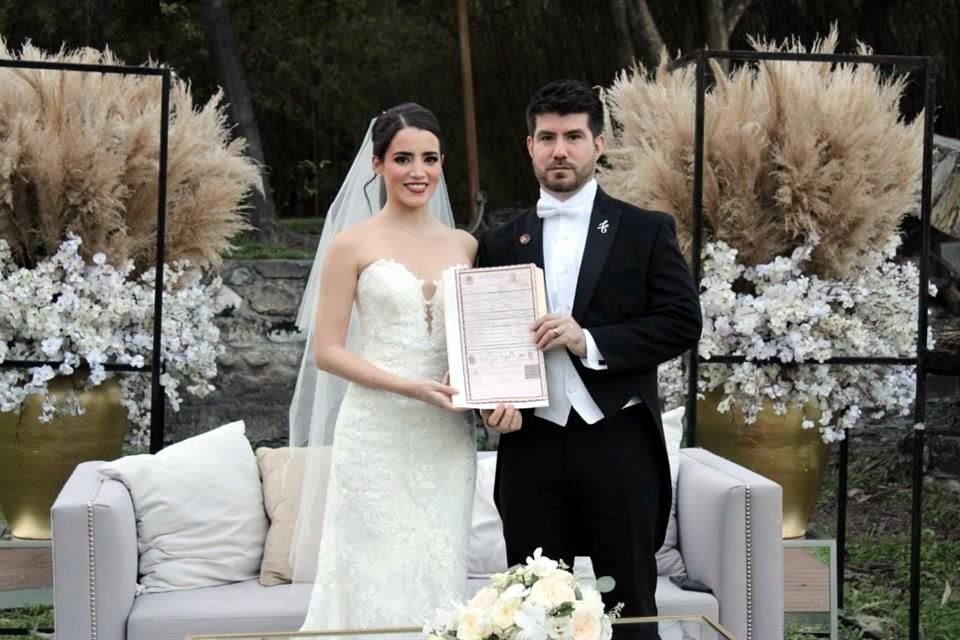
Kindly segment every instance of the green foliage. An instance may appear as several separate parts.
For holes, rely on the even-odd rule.
[[[414,100],[436,111],[445,132],[446,174],[455,213],[464,221],[467,198],[466,150],[456,3],[445,0],[276,0],[269,2],[239,2],[228,2],[232,24],[255,107],[278,209],[282,216],[321,216],[332,200],[371,117],[397,103]],[[533,90],[556,77],[577,77],[607,87],[620,67],[620,45],[611,26],[610,3],[575,0],[469,0],[470,36],[481,170],[481,188],[488,192],[489,209],[528,205],[537,193],[525,148],[524,108]],[[0,34],[15,48],[28,38],[43,48],[108,45],[131,64],[153,58],[167,63],[193,82],[196,100],[205,102],[218,83],[204,40],[197,1],[127,0],[15,0],[0,3]],[[957,60],[957,3],[950,0],[925,0],[921,3],[782,2],[774,0],[752,0],[731,38],[732,48],[746,49],[746,35],[759,34],[776,39],[799,34],[806,43],[826,32],[835,20],[848,41],[860,37],[881,52],[932,55],[941,60]],[[668,51],[685,53],[705,42],[701,20],[693,15],[707,3],[647,3]],[[956,65],[938,64],[938,132],[956,136],[960,110]],[[907,100],[915,105],[923,87],[918,83]],[[941,20],[910,19],[923,16],[941,16]]]
[[[304,234],[319,235],[322,231],[322,229],[325,219],[324,217],[315,217],[311,218],[293,218],[281,219],[279,222],[280,225],[288,230]]]
[[[909,620],[909,568],[910,472],[909,457],[888,451],[881,453],[872,450],[870,455],[851,456],[848,480],[848,507],[846,576],[844,617],[849,620],[876,618],[884,628],[881,638],[893,640],[906,639]],[[958,558],[960,554],[960,514],[956,507],[958,496],[936,483],[927,483],[924,489],[920,619],[924,640],[954,640],[960,636],[960,592],[952,593],[960,582]],[[835,518],[827,515],[836,505],[837,485],[835,469],[826,476],[818,503],[818,533],[826,537],[835,536]],[[872,636],[862,635],[856,626],[841,624],[841,640],[858,640]],[[795,626],[784,636],[788,640],[813,640],[814,636]]]
[[[34,606],[24,608],[0,609],[0,628],[13,628],[34,630],[32,634],[25,636],[10,636],[0,633],[0,640],[11,638],[34,640],[40,640],[44,638],[49,638],[49,635],[39,635],[35,630],[53,627],[53,608],[49,606]]]
[[[235,249],[224,258],[229,259],[313,259],[315,251],[311,249],[272,244],[267,244],[257,241],[244,239],[234,240]]]

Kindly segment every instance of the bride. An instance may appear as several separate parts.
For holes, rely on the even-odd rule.
[[[291,411],[291,442],[295,445],[333,445],[325,507],[320,507],[323,481],[317,464],[307,462],[303,503],[294,542],[294,579],[306,572],[322,520],[314,586],[303,630],[352,629],[420,625],[438,608],[463,597],[466,574],[466,553],[474,487],[475,441],[471,425],[451,404],[452,388],[445,384],[446,360],[441,275],[447,267],[473,264],[478,243],[470,234],[454,229],[442,177],[443,158],[439,125],[433,113],[410,102],[392,108],[377,117],[327,219],[301,315],[313,315],[306,354]],[[372,214],[371,194],[384,198],[381,210]],[[340,403],[341,380],[348,381]]]

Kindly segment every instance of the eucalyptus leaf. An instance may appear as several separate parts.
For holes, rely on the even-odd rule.
[[[603,593],[608,593],[612,591],[615,587],[616,583],[615,579],[609,576],[598,577],[596,584],[596,588],[598,592]]]

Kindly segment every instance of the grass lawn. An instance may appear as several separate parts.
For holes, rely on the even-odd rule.
[[[313,259],[316,250],[300,247],[289,247],[282,245],[264,243],[246,239],[238,239],[233,242],[236,249],[225,257],[229,259]],[[319,237],[325,220],[322,216],[317,218],[301,218],[279,219],[278,224],[284,228],[297,233]]]
[[[910,454],[901,452],[898,446],[899,434],[863,433],[851,441],[848,484],[847,553],[844,609],[841,613],[840,636],[843,640],[900,640],[908,637],[910,592],[909,587],[910,523],[911,514]],[[960,640],[960,595],[952,591],[960,582],[960,497],[947,482],[928,479],[924,487],[923,525],[923,545],[921,559],[921,637],[925,640]],[[836,465],[828,471],[812,526],[823,537],[834,537],[836,528]],[[795,627],[788,630],[787,640],[811,640],[816,637]]]
[[[300,247],[288,247],[283,245],[269,244],[251,240],[239,239],[232,242],[236,249],[223,257],[230,259],[313,259],[316,250]]]
[[[42,629],[48,629],[53,627],[53,609],[49,606],[36,606],[27,608],[11,609],[0,609],[0,629],[8,628],[33,630]],[[0,631],[0,640],[23,640],[27,638],[34,640],[47,640],[51,637],[49,633],[35,632],[29,635],[8,635]]]
[[[314,217],[312,218],[282,218],[278,220],[278,224],[291,231],[305,234],[320,235],[325,219],[324,217]]]

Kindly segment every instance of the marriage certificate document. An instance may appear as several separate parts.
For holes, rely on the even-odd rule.
[[[532,324],[547,311],[543,271],[533,263],[487,268],[459,268],[448,270],[443,275],[444,315],[451,386],[459,391],[451,399],[455,406],[464,408],[491,409],[502,403],[509,403],[519,408],[546,406],[548,402],[544,357],[533,340]]]

